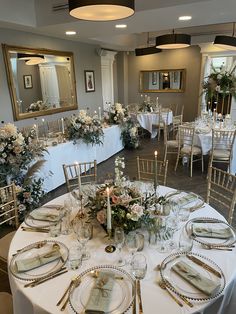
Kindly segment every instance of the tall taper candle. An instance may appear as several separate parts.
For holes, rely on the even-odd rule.
[[[79,195],[81,192],[81,183],[80,170],[78,162],[75,162],[76,166],[76,173],[78,177],[78,181]]]
[[[111,220],[111,212],[110,197],[110,192],[109,187],[106,188],[107,196],[107,230],[111,230],[112,229]]]
[[[155,193],[156,195],[157,183],[157,157],[158,153],[156,150],[154,153],[155,160],[154,165],[154,187]]]
[[[62,132],[63,135],[65,133],[64,122],[64,118],[61,118],[61,122]]]
[[[103,119],[102,118],[101,113],[101,107],[98,107],[98,112],[99,120]]]

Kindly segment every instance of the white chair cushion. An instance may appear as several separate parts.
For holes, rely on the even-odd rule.
[[[185,146],[181,148],[181,153],[184,154],[188,154],[188,156],[191,152],[191,146]],[[197,147],[198,146],[193,146],[193,155],[197,155],[201,154],[201,148]]]
[[[13,314],[13,307],[12,296],[8,293],[4,292],[0,292],[0,314]]]
[[[176,140],[170,140],[168,141],[167,142],[167,146],[170,147],[178,148],[178,141]]]
[[[230,154],[230,152],[226,150],[214,150],[213,153],[213,159],[225,160],[229,160]]]
[[[15,234],[15,231],[13,231],[9,233],[2,238],[0,240],[0,257],[7,261],[9,248],[10,246],[11,241]]]

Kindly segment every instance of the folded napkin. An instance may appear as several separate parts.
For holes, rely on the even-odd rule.
[[[213,295],[219,288],[221,283],[217,283],[212,280],[208,279],[186,263],[184,262],[179,262],[170,268],[174,271],[185,280],[190,284],[205,294],[209,296]]]
[[[52,212],[51,213],[44,209],[41,211],[35,210],[31,212],[29,216],[33,218],[34,220],[47,221],[52,222],[56,222],[60,220],[61,218],[61,213],[60,211],[56,211]],[[44,210],[46,211],[44,212],[43,212]]]
[[[185,206],[189,204],[197,199],[197,196],[193,194],[189,193],[189,194],[182,195],[180,194],[179,196],[177,195],[173,197],[173,200],[181,206]]]
[[[110,273],[104,272],[99,272],[98,278],[96,280],[89,297],[88,304],[87,302],[85,313],[88,314],[104,314],[108,312],[109,305],[113,287],[114,283],[114,275]]]
[[[47,252],[36,256],[31,258],[22,259],[15,262],[16,268],[18,272],[23,272],[31,270],[37,268],[53,261],[60,258],[61,257],[61,253],[59,249],[55,249],[53,248]]]
[[[204,226],[200,223],[195,223],[194,222],[192,231],[193,235],[200,237],[213,238],[223,239],[227,239],[231,237],[232,235],[231,229],[229,227],[221,228],[217,228]]]

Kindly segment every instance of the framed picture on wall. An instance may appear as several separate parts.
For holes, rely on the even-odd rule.
[[[32,75],[23,75],[24,85],[24,87],[25,89],[29,89],[33,88]]]
[[[85,88],[86,92],[94,92],[95,90],[95,80],[94,71],[90,70],[86,70],[84,71],[85,79]]]

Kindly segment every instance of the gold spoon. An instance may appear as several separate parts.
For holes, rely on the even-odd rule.
[[[81,282],[81,279],[79,278],[77,278],[73,283],[70,288],[70,290],[73,286],[75,287],[79,286]],[[60,310],[63,311],[64,311],[69,301],[69,293],[63,305]]]
[[[71,279],[70,283],[64,293],[60,299],[57,303],[56,306],[59,306],[62,302],[66,295],[69,291],[71,287],[76,281],[77,280],[78,280],[77,276],[75,276]]]

